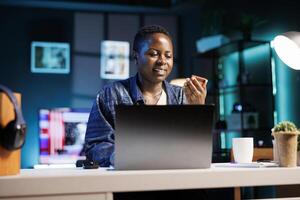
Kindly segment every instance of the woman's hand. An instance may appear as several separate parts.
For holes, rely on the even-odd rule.
[[[206,87],[208,80],[204,78],[198,76],[192,75],[192,77],[191,78],[187,78],[183,88],[183,90],[187,100],[187,104],[205,104],[205,101],[207,92]]]

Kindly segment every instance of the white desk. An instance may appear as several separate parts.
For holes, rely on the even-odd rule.
[[[76,169],[27,169],[21,170],[21,175],[0,177],[0,199],[10,198],[10,200],[14,199],[18,200],[22,199],[27,200],[32,199],[63,200],[72,198],[72,200],[87,199],[112,200],[112,192],[137,191],[165,190],[184,189],[207,188],[221,188],[243,186],[283,185],[296,184],[300,184],[300,168],[216,168],[214,166],[209,169],[185,170],[166,170],[144,171],[107,171],[103,169],[85,170],[80,168]]]

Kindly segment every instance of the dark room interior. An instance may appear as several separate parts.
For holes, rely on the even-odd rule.
[[[30,169],[41,163],[41,113],[46,110],[66,109],[89,113],[98,92],[104,85],[133,76],[138,72],[132,52],[133,39],[136,32],[145,25],[157,24],[166,28],[172,37],[174,49],[174,67],[167,80],[186,78],[195,75],[208,78],[206,104],[215,104],[215,112],[213,136],[213,163],[231,162],[232,137],[254,137],[254,148],[273,148],[271,130],[280,121],[291,121],[300,127],[300,105],[297,101],[300,97],[300,71],[288,67],[275,52],[273,42],[276,36],[289,31],[300,31],[300,2],[295,0],[283,1],[232,0],[228,1],[206,0],[67,0],[60,1],[56,0],[1,0],[0,5],[0,73],[0,83],[21,94],[22,110],[27,126],[25,142],[21,152],[21,169]],[[123,77],[103,75],[101,71],[104,67],[102,57],[107,56],[102,41],[121,41],[130,46],[127,52],[127,74]],[[39,45],[57,45],[64,44],[61,48],[66,48],[68,52],[63,62],[69,63],[67,71],[39,71],[34,56],[38,56]],[[245,187],[241,190],[242,198],[268,198],[281,196],[275,187]],[[209,191],[216,199],[233,199],[233,189],[213,190]],[[214,37],[212,44],[204,43]],[[35,50],[34,45],[38,46]]]

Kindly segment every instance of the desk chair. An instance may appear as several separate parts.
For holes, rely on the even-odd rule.
[[[254,148],[253,159],[253,161],[264,160],[273,160],[273,148]],[[235,187],[234,190],[234,200],[241,200],[241,187]],[[231,161],[234,161],[233,151],[231,151],[231,157],[230,155]]]

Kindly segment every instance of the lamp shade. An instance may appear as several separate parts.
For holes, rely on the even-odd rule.
[[[291,32],[287,32],[282,34],[275,37],[273,41],[273,44],[275,51],[279,57],[285,64],[294,69],[299,70],[300,70],[300,32],[292,31]]]

